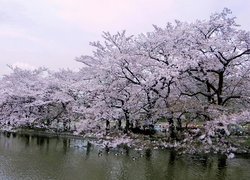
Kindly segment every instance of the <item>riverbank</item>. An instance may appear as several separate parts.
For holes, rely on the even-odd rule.
[[[203,140],[201,136],[195,138],[192,136],[187,136],[181,140],[171,140],[166,134],[146,135],[130,133],[125,134],[121,131],[111,132],[105,132],[87,133],[83,135],[79,134],[75,134],[71,132],[55,132],[50,130],[30,129],[18,129],[14,130],[5,131],[1,130],[1,132],[6,133],[11,133],[24,135],[37,136],[56,137],[67,138],[82,139],[87,140],[92,144],[104,149],[114,149],[124,147],[132,148],[136,150],[151,149],[168,149],[175,150],[179,154],[221,154],[225,155],[229,158],[234,158],[235,155],[250,154],[250,136],[233,136],[219,139],[213,138],[211,142],[208,143]]]

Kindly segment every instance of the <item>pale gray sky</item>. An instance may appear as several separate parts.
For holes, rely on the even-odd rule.
[[[211,13],[220,12],[225,7],[229,8],[233,11],[233,15],[237,17],[237,21],[242,27],[242,29],[250,30],[250,0],[0,0],[0,75],[7,73],[9,70],[6,64],[20,66],[26,68],[33,68],[43,66],[53,69],[64,68],[77,69],[82,65],[74,60],[74,58],[83,54],[91,54],[92,49],[89,45],[90,41],[100,40],[102,31],[107,31],[116,32],[125,29],[130,34],[136,34],[152,30],[152,23],[163,27],[168,21],[173,22],[174,18],[184,21],[194,21],[197,19],[207,19]]]

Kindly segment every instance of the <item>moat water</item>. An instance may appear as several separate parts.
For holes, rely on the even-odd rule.
[[[219,156],[177,155],[174,151],[155,149],[135,150],[123,147],[118,149],[109,149],[103,150],[87,141],[87,140],[57,137],[49,137],[33,135],[21,135],[9,133],[0,133],[0,179],[7,180],[67,180],[130,180],[159,180],[163,179],[170,180],[172,179],[177,180],[225,180],[250,180],[250,157],[244,156],[237,156],[233,159],[227,159],[223,156]]]

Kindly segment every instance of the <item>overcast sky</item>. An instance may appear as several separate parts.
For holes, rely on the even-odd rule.
[[[88,43],[92,41],[100,40],[102,31],[107,31],[116,32],[125,29],[130,34],[136,34],[152,30],[152,23],[162,27],[168,22],[173,22],[174,19],[191,22],[197,19],[208,19],[211,13],[220,12],[225,7],[229,8],[233,11],[233,15],[237,17],[237,22],[246,30],[250,31],[250,0],[0,0],[0,75],[10,72],[6,64],[14,65],[26,68],[35,68],[41,66],[48,67],[54,70],[61,68],[77,69],[82,65],[74,60],[74,58],[83,54],[91,54],[92,50]]]

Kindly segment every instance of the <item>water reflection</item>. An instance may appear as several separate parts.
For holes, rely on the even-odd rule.
[[[169,154],[169,158],[168,162],[167,171],[166,170],[165,175],[166,179],[172,179],[174,178],[175,168],[176,156],[176,152],[173,150],[171,150]]]
[[[109,146],[107,145],[106,144],[104,149],[106,154],[109,154],[110,150]]]
[[[13,132],[12,135],[13,139],[14,138],[16,137],[16,133]]]
[[[227,171],[227,159],[226,155],[220,155],[218,158],[218,173],[217,171],[218,179],[220,180],[224,180],[226,179]]]
[[[70,139],[68,138],[63,138],[63,151],[65,155],[68,151],[70,147]]]
[[[150,160],[152,154],[151,149],[146,149],[145,152],[145,156],[146,160]]]
[[[87,142],[86,153],[86,157],[88,157],[90,153],[91,148],[91,144],[88,140]]]
[[[37,145],[39,146],[43,146],[45,141],[45,137],[41,136],[38,136],[36,137],[37,141]]]
[[[30,135],[24,135],[23,138],[25,142],[25,145],[28,146],[29,146],[30,140]]]
[[[173,150],[171,150],[169,156],[169,161],[168,162],[169,166],[173,166],[176,160],[176,152]]]
[[[9,138],[11,134],[10,132],[6,132],[6,137],[8,137]]]
[[[210,156],[206,155],[202,156],[180,156],[174,151],[145,149],[141,151],[136,151],[125,145],[119,149],[106,148],[102,150],[95,146],[88,140],[84,140],[54,137],[50,138],[45,136],[25,135],[2,133],[0,137],[0,179],[91,179],[134,179],[139,180],[150,179],[181,179],[186,180],[211,179],[220,180],[229,179],[250,179],[250,162],[249,157],[230,160],[226,160],[226,156]]]
[[[123,148],[124,151],[126,156],[129,156],[129,152],[130,148],[126,145],[124,145]]]

